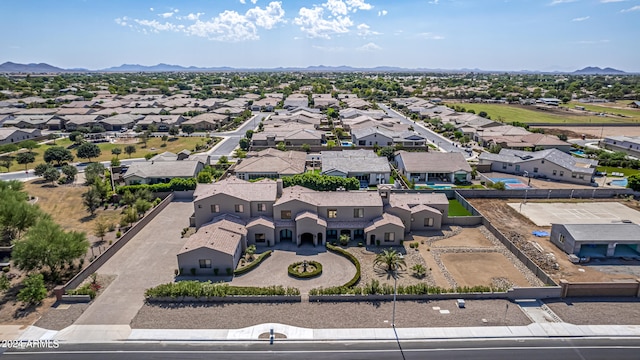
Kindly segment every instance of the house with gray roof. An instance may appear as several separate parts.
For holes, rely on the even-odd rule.
[[[155,126],[158,131],[167,131],[173,126],[180,126],[186,119],[181,115],[147,115],[136,123],[139,125],[145,130],[151,125]]]
[[[471,180],[471,174],[472,170],[462,153],[454,152],[448,153],[432,151],[426,152],[414,152],[400,151],[395,155],[394,160],[397,165],[399,171],[411,181],[420,184],[431,182],[465,183]]]
[[[532,152],[508,149],[502,149],[499,154],[495,154],[484,152],[480,154],[478,169],[518,175],[526,175],[536,178],[545,178],[553,180],[579,184],[584,185],[592,185],[598,161],[590,159],[574,157],[566,153],[556,149],[551,149]]]
[[[122,177],[127,185],[140,184],[146,184],[165,183],[174,178],[182,178],[186,179],[196,177],[199,172],[204,168],[204,163],[200,161],[196,160],[166,161],[157,161],[152,160],[144,162],[135,162],[131,164],[126,172]]]
[[[353,143],[359,146],[368,146],[366,147],[379,146],[383,147],[399,145],[406,148],[419,147],[426,147],[426,139],[421,135],[414,131],[383,127],[384,126],[376,126],[374,127],[362,127],[351,130],[352,140]]]
[[[614,151],[620,151],[632,156],[636,157],[640,157],[640,136],[607,136],[602,142],[603,146],[607,149]]]
[[[27,140],[31,140],[42,136],[40,129],[22,129],[14,127],[2,127],[0,130],[0,145],[11,144],[16,143]]]
[[[60,120],[61,118],[57,116],[51,115],[19,115],[8,119],[3,122],[3,127],[14,127],[28,129],[40,129],[40,130],[48,128],[47,123],[51,120]]]
[[[640,226],[633,223],[622,222],[620,223],[598,224],[552,224],[550,236],[551,242],[568,254],[572,254],[582,257],[598,258],[611,257],[640,258]]]
[[[144,115],[122,114],[116,115],[99,120],[99,124],[107,131],[119,131],[123,129],[132,129],[136,125],[138,121],[144,118]]]
[[[358,149],[360,150],[326,151],[321,152],[322,174],[327,175],[343,177],[353,177],[359,180],[362,188],[366,188],[371,185],[388,184],[390,179],[391,169],[386,157],[379,157],[373,150]]]
[[[261,151],[248,153],[246,159],[239,159],[232,170],[236,177],[243,180],[252,180],[262,178],[267,178],[276,179],[285,176],[292,176],[298,174],[304,173],[306,169],[306,153],[298,151],[281,151],[273,148],[269,148]]]

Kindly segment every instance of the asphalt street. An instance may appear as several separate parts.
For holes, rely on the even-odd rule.
[[[640,339],[596,338],[550,338],[536,339],[423,341],[399,342],[395,341],[341,342],[313,342],[305,343],[276,341],[271,346],[268,340],[258,343],[176,343],[166,342],[144,343],[76,344],[61,343],[54,349],[26,347],[22,349],[8,349],[1,356],[8,359],[90,359],[97,360],[118,358],[135,359],[198,359],[202,358],[225,359],[313,359],[348,359],[389,360],[428,359],[432,358],[453,360],[484,359],[503,359],[588,360],[613,359],[619,360],[637,359],[640,348]]]
[[[467,158],[472,157],[473,153],[466,152],[464,147],[457,146],[450,140],[436,133],[421,126],[414,126],[414,130],[442,149],[447,152],[460,152]],[[390,116],[397,119],[406,124],[415,125],[414,121],[405,117],[396,111],[381,103],[377,105]]]
[[[208,151],[212,161],[214,163],[223,155],[227,156],[234,151],[234,150],[238,145],[240,139],[245,135],[246,131],[255,129],[263,118],[267,117],[271,113],[265,113],[260,112],[253,114],[255,115],[244,123],[244,124],[234,131],[217,133],[212,131],[211,136],[223,136],[227,138],[211,150]]]

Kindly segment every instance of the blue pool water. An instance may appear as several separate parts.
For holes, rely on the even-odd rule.
[[[495,183],[500,182],[502,182],[506,184],[516,184],[521,183],[518,179],[512,178],[491,178],[490,180]]]
[[[453,186],[451,185],[445,185],[425,184],[415,184],[415,189],[423,189],[442,190],[448,190],[453,188]]]
[[[584,157],[585,155],[584,151],[580,150],[575,150],[577,151],[571,151],[571,153],[575,155],[580,157]]]
[[[626,187],[628,183],[628,181],[625,177],[624,179],[612,180],[611,180],[610,184],[616,186]]]
[[[351,142],[346,141],[342,141],[341,144],[341,146],[345,147],[349,147],[353,145],[353,143]]]

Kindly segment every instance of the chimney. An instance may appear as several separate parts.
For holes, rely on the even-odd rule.
[[[280,198],[282,196],[283,190],[283,183],[282,179],[277,179],[276,182],[276,190],[277,188],[276,194],[276,198]]]

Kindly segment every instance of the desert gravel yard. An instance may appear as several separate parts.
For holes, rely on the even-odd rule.
[[[553,312],[557,315],[565,322],[577,325],[640,325],[640,299],[636,298],[595,298],[591,299],[577,298],[560,299],[546,300],[545,302]]]
[[[304,302],[291,304],[270,304],[264,303],[242,304],[207,304],[197,303],[144,305],[131,323],[131,328],[146,329],[158,328],[173,329],[195,328],[202,329],[229,329],[242,328],[264,323],[278,323],[307,328],[382,328],[390,326],[393,302],[313,303]],[[398,301],[396,308],[396,327],[458,327],[481,326],[523,326],[532,323],[516,304],[503,300],[486,300],[466,301],[466,309],[458,309],[454,300],[436,301]],[[448,310],[450,314],[444,314],[439,310]]]

